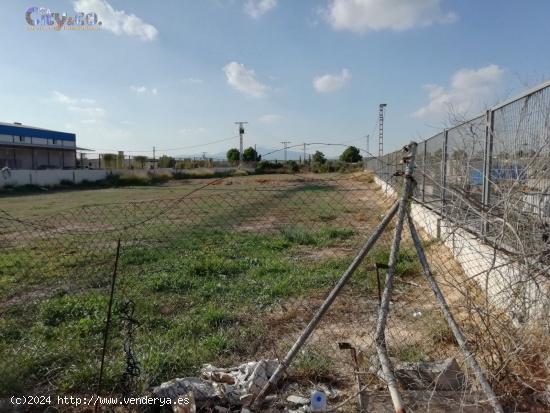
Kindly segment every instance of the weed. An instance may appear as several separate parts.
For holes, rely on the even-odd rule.
[[[418,344],[401,344],[394,347],[393,354],[399,361],[404,362],[420,362],[427,361],[427,357],[423,351],[422,347]]]
[[[294,380],[321,382],[334,382],[334,376],[333,367],[334,363],[333,361],[323,350],[312,347],[306,347],[298,356],[293,364],[292,370],[290,374]]]

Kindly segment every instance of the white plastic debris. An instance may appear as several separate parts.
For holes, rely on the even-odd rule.
[[[325,393],[321,391],[317,390],[312,393],[311,398],[311,411],[314,412],[325,412],[327,408],[327,401]]]

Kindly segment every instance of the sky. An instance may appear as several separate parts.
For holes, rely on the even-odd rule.
[[[14,122],[76,133],[78,146],[102,152],[124,151],[129,154],[151,155],[155,145],[157,155],[219,154],[238,146],[236,121],[247,121],[244,145],[280,149],[282,141],[352,144],[364,148],[369,133],[371,153],[377,148],[379,103],[386,103],[385,126],[385,153],[416,139],[427,138],[449,124],[449,113],[468,117],[550,78],[549,37],[550,2],[543,0],[315,0],[177,0],[151,1],[125,0],[48,0],[34,1],[4,0],[1,5],[0,44],[3,56],[0,60],[0,122]],[[25,13],[32,5],[73,16],[78,12],[95,12],[102,24],[94,30],[35,30],[26,22]],[[307,152],[319,149],[332,157],[343,149],[336,146],[310,146]]]

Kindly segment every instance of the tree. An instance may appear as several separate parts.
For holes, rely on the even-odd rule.
[[[339,159],[344,162],[353,163],[360,162],[362,159],[362,157],[359,149],[353,146],[349,146],[342,154]]]
[[[134,157],[134,161],[137,162],[137,163],[142,169],[145,168],[145,163],[146,163],[148,159],[147,156],[139,155]]]
[[[172,168],[174,167],[176,162],[175,159],[175,158],[165,155],[163,155],[159,158],[158,163],[159,167],[162,168]]]
[[[326,158],[325,155],[321,152],[320,151],[316,151],[313,156],[313,158],[312,158],[314,163],[323,164],[327,163],[326,162]]]
[[[249,147],[243,151],[243,161],[248,162],[256,161],[260,161],[261,159],[261,155],[258,155],[256,151],[253,147]]]
[[[234,148],[233,148],[229,150],[226,155],[229,162],[234,164],[239,162],[240,157],[240,153],[238,149]]]

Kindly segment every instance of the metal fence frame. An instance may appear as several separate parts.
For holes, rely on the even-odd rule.
[[[417,200],[445,216],[445,207],[453,203],[453,196],[450,190],[450,172],[453,167],[464,173],[452,173],[452,178],[470,190],[470,186],[475,186],[475,193],[470,193],[473,199],[480,202],[480,210],[498,210],[499,206],[498,185],[506,186],[522,180],[528,180],[526,169],[530,158],[542,157],[543,165],[545,157],[550,163],[550,81],[546,81],[538,86],[493,107],[481,114],[436,134],[419,143],[419,168],[418,184],[414,195]],[[388,184],[400,166],[393,161],[400,151],[396,151],[379,158],[371,158],[366,161],[366,168],[373,171]],[[550,204],[550,173],[544,169],[537,178],[547,188],[539,188],[540,197],[546,196]],[[466,149],[472,136],[477,137],[478,141],[471,141],[483,150],[483,154],[472,148],[470,158],[460,158],[461,151]],[[491,232],[487,224],[483,222],[472,230],[484,238]],[[450,135],[454,142],[461,141],[464,148],[451,147]],[[477,164],[482,163],[478,169],[471,166],[472,158]],[[465,131],[470,137],[462,135]],[[480,122],[484,123],[484,128],[480,126]]]

